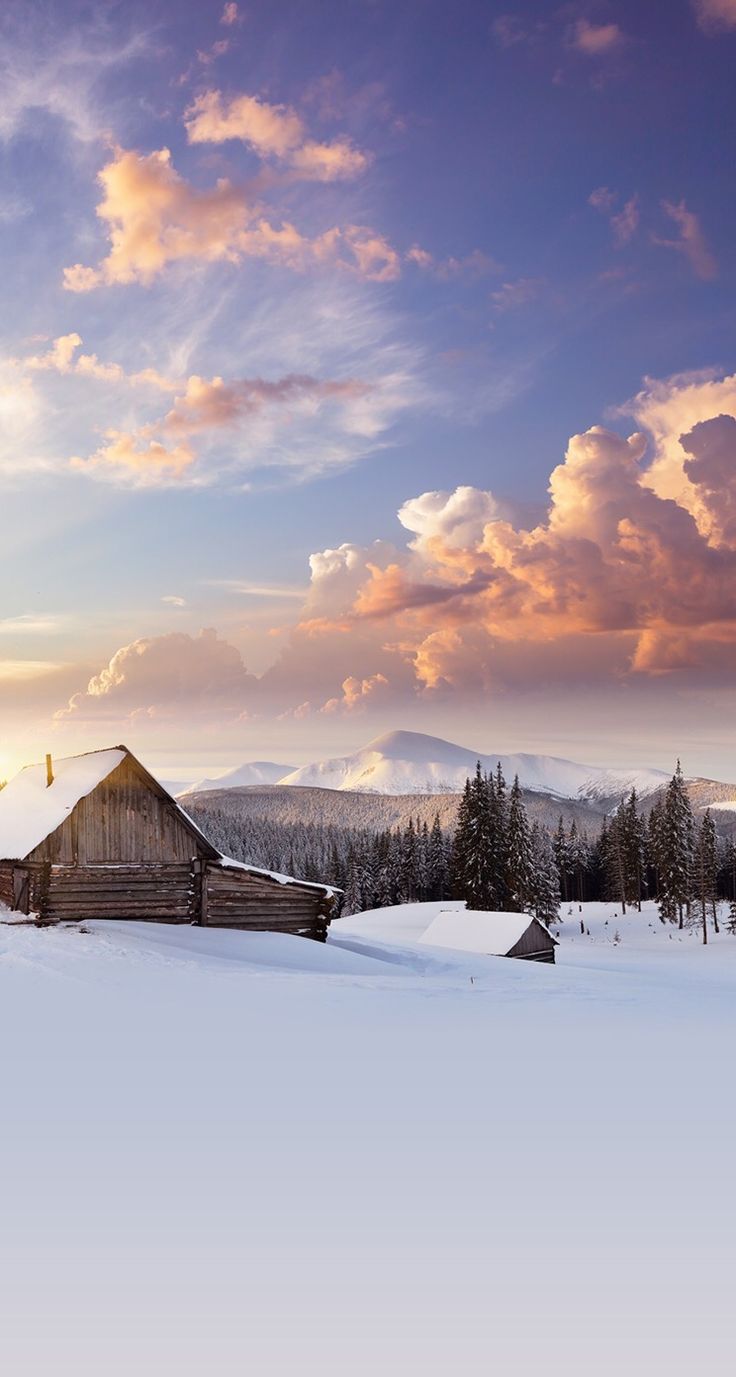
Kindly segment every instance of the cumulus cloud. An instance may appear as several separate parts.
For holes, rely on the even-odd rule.
[[[218,90],[210,90],[199,95],[187,111],[185,120],[189,141],[194,144],[209,143],[218,144],[232,140],[242,141],[261,157],[285,161],[295,174],[304,179],[327,182],[352,178],[363,172],[369,164],[369,156],[353,146],[344,136],[330,142],[320,142],[308,137],[303,121],[296,111],[282,104],[272,104],[255,96],[244,94],[226,100]]]
[[[693,0],[693,6],[700,26],[707,32],[715,32],[720,30],[736,28],[736,0]]]
[[[659,246],[673,249],[683,254],[688,260],[696,276],[704,280],[711,280],[717,276],[717,263],[709,246],[697,215],[688,208],[684,200],[676,203],[665,200],[661,203],[663,210],[679,229],[679,236],[674,239],[654,236],[654,242]]]
[[[493,493],[467,486],[459,486],[452,492],[435,490],[406,501],[398,511],[399,522],[415,537],[410,543],[414,550],[430,553],[437,542],[443,550],[464,549],[479,541],[487,524],[503,517],[506,512]]]
[[[90,679],[84,692],[75,694],[66,707],[57,712],[56,719],[124,721],[134,717],[166,718],[184,707],[188,715],[237,716],[246,708],[248,697],[257,681],[247,671],[239,651],[211,629],[204,629],[194,636],[181,632],[139,639],[118,649],[104,668]]]
[[[646,473],[646,481],[660,497],[672,499],[692,514],[702,533],[709,538],[718,533],[713,514],[704,501],[702,491],[689,480],[684,466],[687,453],[680,439],[700,423],[722,415],[736,417],[736,374],[718,376],[714,371],[676,375],[664,380],[646,379],[642,390],[621,408],[619,414],[633,416],[639,426],[651,435],[654,448],[654,458]]]
[[[696,677],[699,684],[731,679],[736,665],[736,379],[699,377],[649,383],[630,405],[642,427],[626,437],[599,425],[574,437],[550,477],[547,515],[527,528],[489,491],[468,486],[417,494],[399,508],[404,542],[343,543],[312,554],[310,587],[295,625],[278,637],[283,649],[258,681],[248,674],[237,651],[213,633],[151,637],[122,647],[60,715],[63,719],[166,718],[180,701],[230,721],[252,712],[291,720],[394,711],[397,703],[506,694],[535,686],[597,684],[664,676]],[[664,490],[676,454],[681,497]]]
[[[328,699],[319,711],[325,714],[351,714],[361,711],[374,704],[376,699],[381,693],[389,688],[389,680],[381,673],[377,673],[361,680],[351,675],[343,681],[340,696]]]
[[[688,456],[683,463],[684,472],[697,491],[709,517],[709,531],[713,542],[736,550],[736,417],[728,415],[720,415],[696,424],[690,432],[681,437],[682,448]]]
[[[238,23],[239,19],[239,7],[235,0],[228,0],[224,7],[220,19],[220,23],[226,27],[230,27]]]
[[[306,237],[291,223],[272,224],[240,189],[224,178],[206,192],[196,189],[175,170],[167,147],[145,155],[119,148],[98,175],[104,195],[96,210],[109,235],[110,251],[97,268],[75,263],[64,270],[64,287],[71,292],[88,292],[102,285],[140,283],[148,286],[169,264],[187,261],[206,263],[226,261],[237,263],[250,256],[303,272],[310,267],[338,266],[378,283],[392,280],[400,275],[400,256],[382,236],[368,227],[352,224],[332,228],[315,237]]]
[[[638,411],[660,421],[653,466],[647,464],[652,442],[640,430],[625,438],[598,425],[571,440],[564,460],[552,473],[547,518],[529,530],[517,524],[500,509],[494,494],[466,487],[451,493],[424,493],[404,503],[398,517],[410,536],[406,549],[345,546],[312,558],[316,594],[312,614],[299,631],[318,643],[336,671],[347,666],[354,645],[375,659],[372,669],[392,682],[398,664],[410,667],[416,691],[433,694],[502,691],[535,679],[602,679],[690,672],[704,666],[713,675],[731,672],[736,661],[736,417],[712,413],[680,432],[675,417],[695,410],[692,382],[684,400],[668,384],[668,397],[638,399]],[[664,433],[679,449],[680,477],[692,495],[692,506],[654,490]],[[331,595],[322,601],[319,593],[331,582]]]

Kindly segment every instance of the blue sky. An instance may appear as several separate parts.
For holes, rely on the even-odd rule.
[[[0,247],[4,263],[0,364],[0,462],[4,492],[2,675],[7,767],[41,749],[41,737],[69,750],[123,737],[167,768],[218,767],[255,754],[297,760],[354,745],[386,725],[438,731],[484,750],[522,748],[664,760],[691,741],[692,769],[715,767],[732,704],[731,535],[722,516],[730,500],[731,430],[709,427],[683,450],[679,435],[733,413],[733,82],[736,6],[731,0],[551,4],[319,3],[10,4],[0,20]],[[579,522],[633,451],[612,442],[643,432],[634,489],[616,487],[616,533]],[[568,455],[557,514],[547,515],[549,477],[591,426],[604,429]],[[612,597],[591,594],[580,542],[604,564]],[[694,538],[686,589],[677,591],[676,549]],[[621,562],[641,566],[619,589]],[[715,740],[697,735],[705,712]],[[677,613],[695,586],[701,601]]]

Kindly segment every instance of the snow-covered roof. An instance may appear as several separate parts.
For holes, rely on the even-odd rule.
[[[124,759],[126,752],[121,747],[53,760],[53,783],[47,787],[46,764],[36,764],[25,767],[0,791],[0,858],[8,860],[25,858],[64,822],[79,801],[93,791]]]
[[[272,872],[222,855],[219,863],[224,867],[241,869],[253,875],[268,879],[283,885],[294,885],[323,893],[332,899],[343,891],[334,887],[307,881],[276,872]]]
[[[101,783],[128,757],[134,760],[153,786],[167,792],[132,755],[123,745],[64,758],[54,758],[52,763],[53,783],[47,786],[46,763],[26,766],[0,791],[0,860],[23,860],[66,820],[77,804]],[[175,800],[171,798],[171,803],[191,831],[195,832],[214,857],[219,854],[199,828]]]
[[[495,912],[471,910],[441,911],[417,940],[423,944],[490,955],[506,956],[520,940],[531,924],[536,924],[557,944],[557,940],[542,922],[527,913]]]

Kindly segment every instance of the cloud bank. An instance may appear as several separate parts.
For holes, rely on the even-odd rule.
[[[311,588],[274,664],[259,679],[247,674],[238,651],[209,631],[194,637],[178,634],[138,641],[121,648],[61,717],[137,712],[148,718],[174,711],[186,699],[186,712],[294,719],[393,713],[414,702],[478,703],[542,688],[551,694],[667,676],[704,685],[731,682],[736,661],[736,378],[677,378],[647,385],[629,406],[646,427],[625,437],[599,424],[571,438],[563,460],[550,475],[546,518],[527,529],[491,491],[464,485],[452,491],[426,491],[404,502],[398,513],[404,542],[343,543],[311,555]]]

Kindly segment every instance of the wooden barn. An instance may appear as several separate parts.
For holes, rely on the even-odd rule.
[[[297,933],[324,941],[335,893],[328,887],[273,874],[223,857],[171,796],[124,745],[24,768],[0,793],[0,900],[13,910],[35,914],[45,923],[91,918],[135,919]]]
[[[540,920],[526,913],[515,913],[454,909],[439,912],[429,925],[419,940],[426,945],[490,955],[553,963],[558,940]]]

